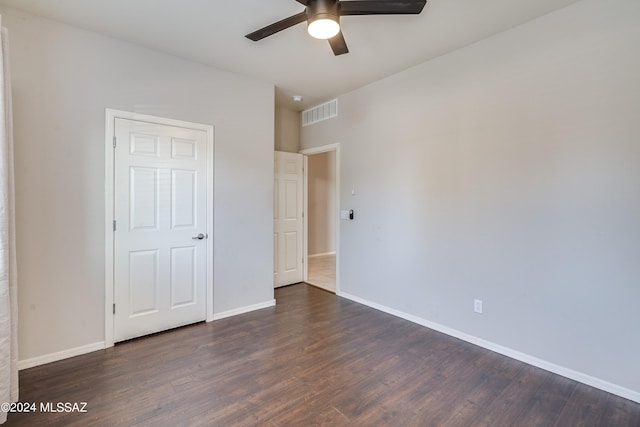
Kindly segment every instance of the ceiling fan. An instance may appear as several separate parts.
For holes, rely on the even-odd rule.
[[[349,52],[348,48],[340,27],[340,20],[342,16],[366,15],[403,14],[420,14],[426,4],[427,0],[407,0],[403,1],[367,0],[342,1],[338,0],[295,0],[306,7],[305,11],[289,17],[246,35],[249,40],[258,41],[297,24],[307,21],[307,30],[311,36],[321,39],[327,39],[335,55],[341,55]]]

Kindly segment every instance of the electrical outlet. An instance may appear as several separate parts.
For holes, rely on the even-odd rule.
[[[476,299],[474,301],[474,312],[477,313],[482,314],[483,312],[483,305],[482,300]]]

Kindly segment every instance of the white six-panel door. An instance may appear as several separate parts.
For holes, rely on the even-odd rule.
[[[120,341],[204,320],[206,316],[207,230],[206,220],[207,133],[202,131],[125,119],[115,118],[116,141],[114,173],[114,217],[116,221],[114,235],[114,342]]]
[[[274,203],[274,286],[279,287],[303,281],[303,179],[303,156],[299,154],[275,151],[275,160]]]

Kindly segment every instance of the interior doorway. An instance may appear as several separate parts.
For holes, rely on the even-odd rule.
[[[305,282],[333,293],[338,293],[338,280],[339,214],[339,146],[335,144],[302,151],[305,156],[305,232],[306,260],[305,267]]]

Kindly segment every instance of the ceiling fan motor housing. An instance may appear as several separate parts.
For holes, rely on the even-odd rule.
[[[329,19],[339,23],[340,13],[340,7],[338,2],[334,0],[310,0],[307,6],[308,24],[310,24],[314,21],[320,19]]]

